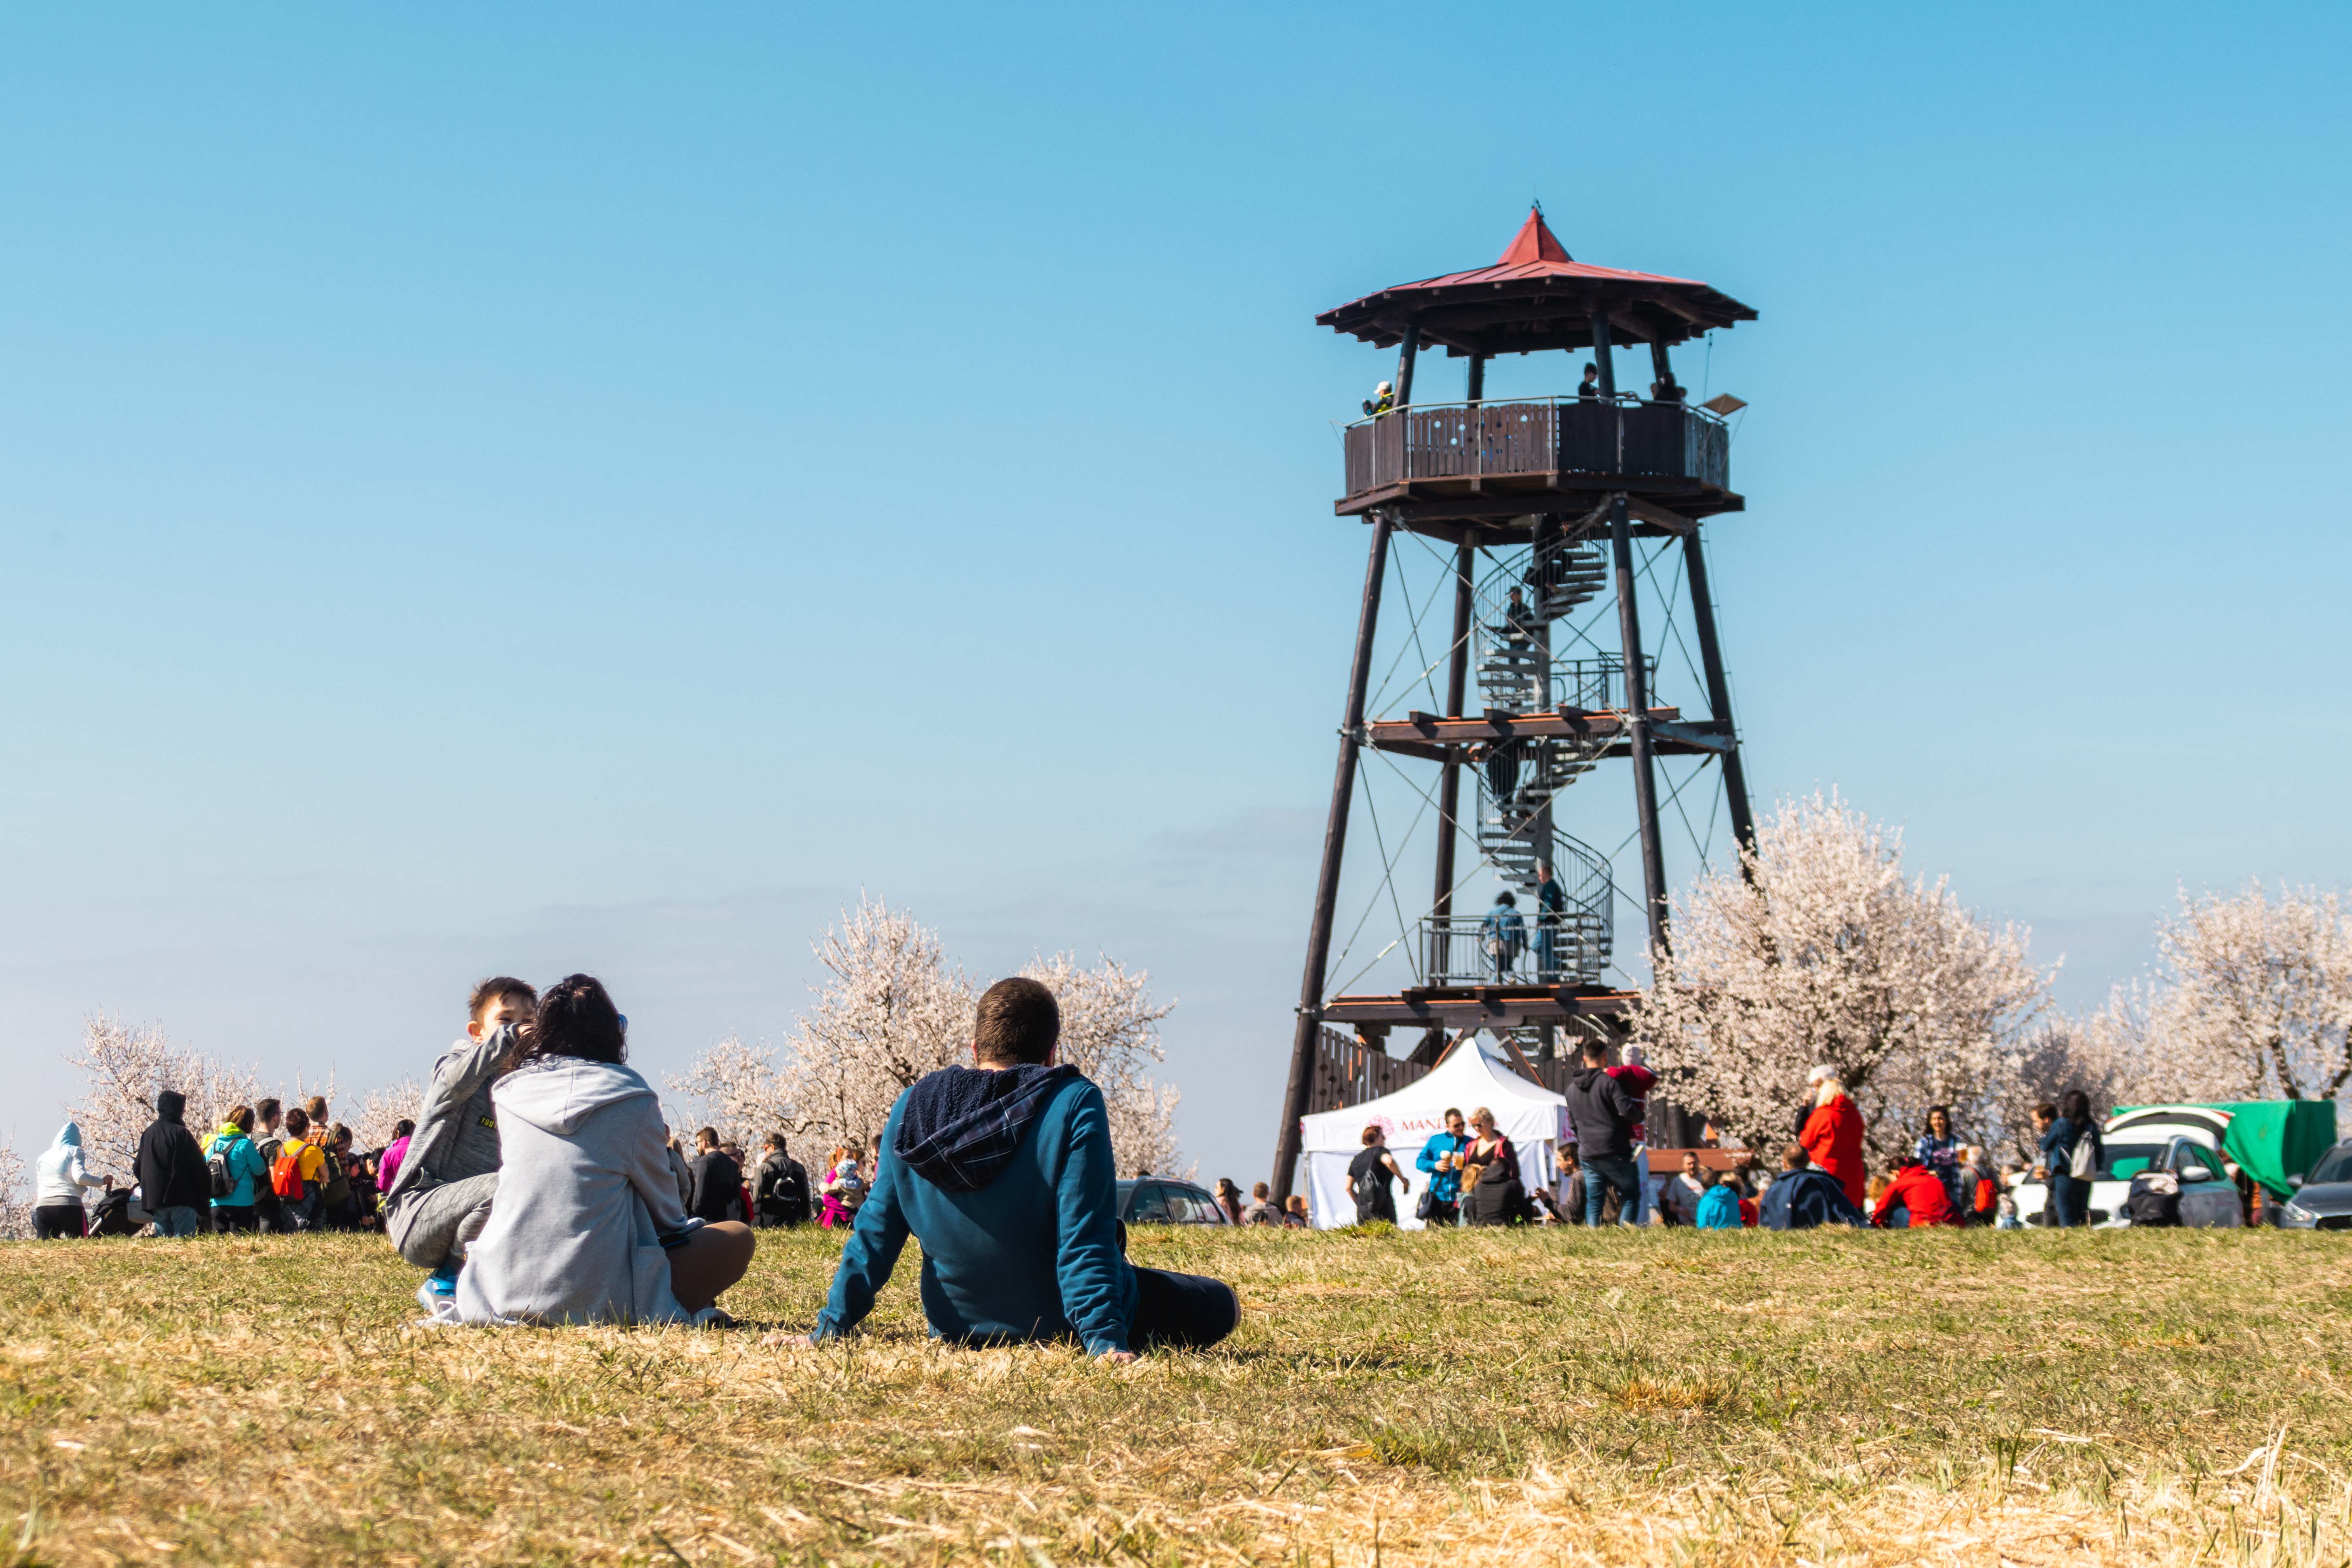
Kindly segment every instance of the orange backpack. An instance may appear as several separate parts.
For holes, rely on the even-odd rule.
[[[289,1139],[285,1142],[272,1169],[271,1177],[272,1190],[279,1198],[299,1201],[307,1195],[305,1184],[300,1174],[302,1152],[310,1146],[302,1140]]]

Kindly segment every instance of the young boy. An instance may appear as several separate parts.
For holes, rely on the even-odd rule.
[[[438,1060],[404,1161],[383,1204],[384,1230],[404,1260],[433,1271],[417,1294],[429,1313],[452,1300],[466,1249],[486,1224],[497,1186],[500,1149],[490,1089],[511,1061],[518,1026],[530,1019],[537,1006],[536,990],[520,979],[500,974],[480,982],[469,995],[467,1037]]]

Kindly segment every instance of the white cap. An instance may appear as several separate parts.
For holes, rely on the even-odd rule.
[[[1377,393],[1389,393],[1391,389],[1391,383],[1384,380],[1379,383],[1375,389]]]
[[[1815,1066],[1808,1073],[1806,1079],[1807,1085],[1813,1085],[1837,1077],[1836,1069],[1828,1064]]]

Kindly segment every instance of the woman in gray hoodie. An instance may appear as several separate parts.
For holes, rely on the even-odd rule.
[[[656,1091],[625,1062],[625,1020],[593,977],[573,974],[548,990],[523,1037],[517,1067],[492,1089],[503,1154],[497,1201],[458,1277],[453,1311],[459,1321],[546,1324],[719,1321],[715,1298],[747,1270],[755,1240],[749,1226],[732,1222],[707,1226],[684,1213],[669,1167]]]

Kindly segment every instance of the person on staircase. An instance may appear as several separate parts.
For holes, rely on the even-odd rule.
[[[1507,823],[1513,819],[1518,765],[1519,741],[1507,738],[1496,741],[1474,751],[1473,757],[1482,764],[1491,797]]]
[[[1549,859],[1538,862],[1538,880],[1534,894],[1536,907],[1534,942],[1535,959],[1538,980],[1548,984],[1559,980],[1559,938],[1568,905]]]
[[[1526,928],[1523,917],[1517,911],[1515,896],[1507,890],[1498,895],[1496,902],[1481,922],[1480,932],[1482,949],[1494,964],[1497,982],[1507,976],[1526,944]]]

